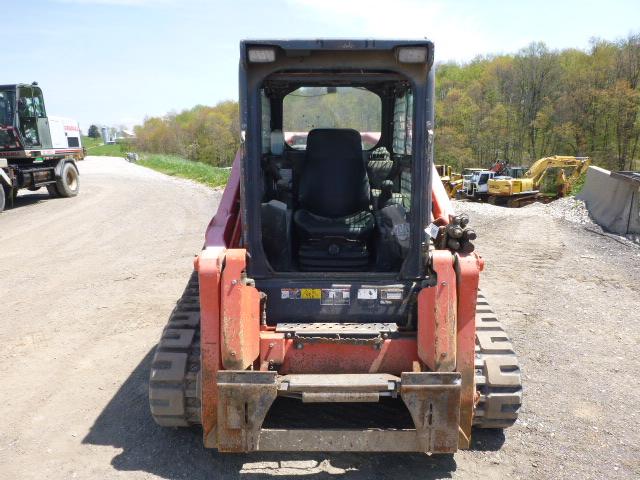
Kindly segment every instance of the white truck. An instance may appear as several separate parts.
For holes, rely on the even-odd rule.
[[[467,199],[468,198],[483,201],[488,197],[488,181],[496,176],[495,172],[490,170],[476,170],[471,174],[469,178],[463,177],[463,192]]]
[[[19,190],[25,188],[33,191],[45,186],[51,196],[71,197],[79,194],[79,175],[76,161],[84,159],[84,150],[81,140],[80,130],[77,122],[69,118],[47,116],[42,91],[35,81],[29,84],[0,85],[0,188],[0,212],[8,205],[12,204]]]

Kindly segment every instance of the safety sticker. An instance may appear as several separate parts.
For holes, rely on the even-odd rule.
[[[377,288],[359,288],[357,294],[358,301],[359,300],[376,300],[378,297],[378,292]]]
[[[301,297],[301,293],[300,289],[290,288],[285,288],[281,289],[281,299],[300,299]]]
[[[301,288],[303,289],[293,288],[282,288],[281,291],[281,299],[296,300],[321,300],[321,289]]]
[[[303,299],[307,299],[320,300],[321,298],[321,289],[317,289],[303,288],[302,290],[301,288],[301,293],[300,298]]]
[[[322,289],[321,294],[321,305],[350,305],[350,287],[342,287],[340,288]]]
[[[404,296],[402,288],[381,288],[380,291],[380,304],[389,304],[393,302],[402,301]]]

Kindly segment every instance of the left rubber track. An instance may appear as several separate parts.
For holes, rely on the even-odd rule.
[[[201,424],[201,410],[199,384],[200,364],[200,312],[198,278],[194,271],[181,297],[171,314],[158,344],[152,361],[149,383],[149,403],[153,418],[159,425],[176,427]]]

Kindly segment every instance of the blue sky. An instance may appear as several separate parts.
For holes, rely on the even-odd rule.
[[[220,100],[237,98],[238,41],[243,38],[301,38],[320,37],[429,38],[436,43],[436,60],[466,61],[480,54],[514,52],[533,41],[543,41],[552,48],[588,48],[590,38],[597,37],[613,40],[640,31],[640,0],[581,1],[415,0],[236,0],[0,0],[2,19],[13,19],[2,24],[3,55],[1,83],[38,81],[45,91],[45,100],[49,114],[68,116],[78,119],[85,130],[90,123],[115,125],[140,123],[146,115],[155,116],[201,104],[214,104]]]

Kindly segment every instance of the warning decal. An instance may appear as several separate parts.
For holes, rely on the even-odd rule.
[[[358,291],[357,296],[358,300],[376,300],[378,297],[378,290],[375,288],[359,288]]]
[[[389,304],[395,302],[402,301],[404,296],[403,288],[381,288],[380,291],[380,304]]]
[[[281,299],[300,299],[300,289],[290,288],[285,288],[281,289]]]
[[[301,288],[301,293],[300,298],[305,299],[309,299],[320,300],[321,298],[321,289],[315,289],[303,288],[302,290]]]
[[[322,289],[321,294],[321,305],[350,305],[350,287],[341,287],[339,288]]]
[[[281,291],[281,299],[296,300],[321,300],[321,289],[301,288],[303,289],[293,288],[282,288]]]

